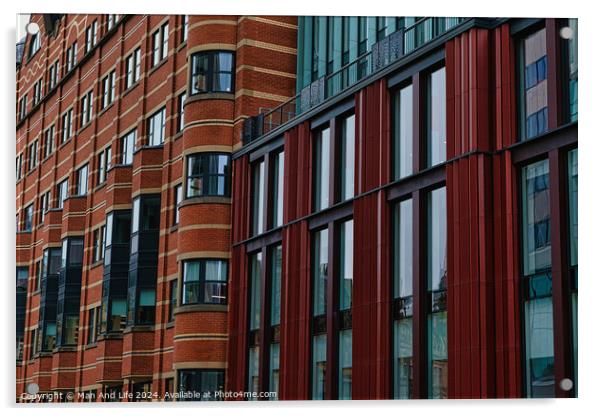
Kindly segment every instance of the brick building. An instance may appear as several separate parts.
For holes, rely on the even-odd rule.
[[[231,218],[231,153],[240,147],[243,119],[287,100],[295,93],[296,17],[117,15],[32,15],[30,20],[39,26],[38,34],[29,34],[17,47],[16,203],[17,207],[17,400],[31,382],[38,385],[40,392],[87,393],[77,401],[114,400],[134,392],[136,397],[122,400],[163,399],[148,393],[174,392],[179,389],[212,391],[223,388],[226,364],[228,294]]]
[[[33,382],[44,392],[87,392],[76,400],[111,400],[99,393],[212,392],[277,392],[279,399],[358,399],[556,397],[577,397],[578,218],[577,19],[308,16],[303,17],[32,15],[42,30],[17,47],[17,396]]]

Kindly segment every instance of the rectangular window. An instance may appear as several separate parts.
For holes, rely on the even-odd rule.
[[[28,232],[32,230],[33,220],[33,204],[31,204],[25,208],[24,215],[24,220],[23,231],[24,231]]]
[[[88,322],[87,341],[87,345],[96,343],[98,336],[100,332],[100,307],[99,307],[88,310]]]
[[[124,136],[121,140],[121,164],[125,165],[129,165],[133,163],[133,158],[134,148],[137,136],[137,131],[133,130]]]
[[[413,87],[411,84],[397,91],[394,97],[393,142],[393,159],[394,179],[400,179],[411,174],[413,166],[413,155],[412,151],[413,147]]]
[[[343,201],[353,198],[354,194],[355,146],[355,115],[351,115],[343,120],[342,125],[342,130],[340,146],[341,161],[340,182],[340,200]]]
[[[151,116],[148,120],[148,146],[157,146],[163,144],[165,137],[165,128],[166,110],[164,106],[163,108]]]
[[[448,389],[447,338],[447,307],[446,303],[447,291],[447,229],[446,188],[442,187],[430,192],[427,197],[427,291],[431,299],[430,308],[427,319],[428,357],[428,398],[447,398]]]
[[[108,14],[107,17],[107,32],[111,30],[112,28],[116,26],[117,22],[119,21],[120,15],[118,14]]]
[[[162,27],[153,33],[152,38],[152,66],[154,67],[167,57],[168,51],[168,41],[169,27],[167,22]]]
[[[330,128],[325,128],[317,133],[315,140],[314,164],[315,168],[314,177],[314,211],[319,211],[328,207],[330,203],[329,187],[330,169]]]
[[[252,254],[250,258],[250,276],[249,291],[250,295],[249,310],[249,330],[252,331],[258,330],[260,326],[261,306],[262,301],[261,294],[261,278],[263,263],[263,257],[261,252]]]
[[[569,210],[569,227],[570,249],[570,266],[578,266],[578,149],[574,149],[568,152],[568,188]]]
[[[517,50],[518,54],[517,60],[519,65],[518,77],[519,81],[519,121],[521,139],[529,139],[539,135],[548,130],[547,64],[546,30],[543,28],[519,41]]]
[[[40,198],[40,223],[41,225],[44,221],[46,213],[50,207],[50,191],[46,191]]]
[[[326,314],[326,295],[328,275],[328,251],[329,247],[328,234],[328,229],[323,229],[323,230],[316,232],[313,237],[313,316],[320,316]]]
[[[177,400],[182,401],[200,400],[193,397],[197,395],[201,401],[211,401],[222,400],[221,395],[215,393],[224,391],[225,379],[225,375],[223,370],[187,370],[178,370],[179,382],[178,390],[181,397],[191,396],[194,398],[182,398]],[[187,392],[188,395],[182,394]]]
[[[135,51],[126,58],[126,67],[125,88],[126,90],[132,86],[140,79],[141,59],[141,51],[139,47]]]
[[[206,196],[230,196],[230,156],[226,154],[210,153],[199,153],[187,156],[187,183],[186,198]]]
[[[169,281],[169,288],[170,300],[168,314],[168,322],[173,322],[174,320],[174,310],[177,305],[177,281],[176,279]]]
[[[184,105],[186,98],[186,93],[182,93],[178,98],[178,108],[179,110],[178,115],[177,128],[177,132],[179,132],[183,131],[185,123],[184,112]]]
[[[189,16],[187,15],[183,15],[182,20],[182,42],[186,42],[188,38],[189,22]]]
[[[352,330],[349,329],[339,331],[339,366],[338,371],[339,385],[338,389],[339,399],[352,399]]]
[[[427,133],[427,168],[436,165],[446,160],[446,99],[445,68],[442,68],[429,75],[427,83],[427,109],[426,113]]]
[[[264,199],[265,197],[264,193],[265,189],[265,164],[263,160],[253,166],[253,205],[252,228],[252,234],[257,235],[262,233],[265,231],[264,222],[264,209],[265,203]]]
[[[115,85],[116,79],[115,70],[112,70],[107,76],[103,78],[102,83],[102,107],[103,109],[107,107],[112,104],[115,98]]]
[[[22,153],[18,155],[16,159],[16,180],[19,180],[22,176],[23,155],[23,154]]]
[[[248,370],[247,391],[259,393],[259,346],[253,346],[249,348],[248,365]],[[250,397],[249,400],[256,400],[258,399]]]
[[[37,165],[38,161],[38,140],[34,140],[28,147],[28,153],[29,157],[28,162],[29,162],[28,171],[30,171],[34,169]]]
[[[68,179],[65,179],[57,185],[57,208],[61,208],[62,209],[64,205],[64,201],[67,199],[68,195]]]
[[[97,41],[97,22],[95,19],[94,21],[91,25],[86,28],[85,35],[85,53],[86,53],[90,52],[92,48],[96,45]]]
[[[272,327],[280,324],[281,294],[282,260],[282,246],[279,245],[272,248],[270,257],[271,265],[271,281],[270,292],[271,296],[270,307],[270,323]]]
[[[105,149],[99,153],[98,158],[98,185],[99,185],[105,182],[107,177],[107,173],[111,166],[111,148],[110,146]]]
[[[353,282],[353,220],[349,220],[339,225],[339,240],[340,248],[339,257],[339,289],[340,293],[339,298],[339,310],[347,310],[351,308],[352,304]]]
[[[73,109],[70,109],[62,115],[62,130],[61,143],[65,143],[67,141],[71,138],[73,133],[72,128]]]
[[[270,343],[269,372],[269,391],[276,393],[276,397],[270,397],[270,400],[276,400],[278,395],[279,389],[279,376],[280,354],[280,343]]]
[[[42,261],[37,261],[35,264],[35,271],[36,273],[35,278],[34,291],[36,291],[40,290],[41,286],[41,280],[43,272],[42,263]]]
[[[77,63],[77,42],[74,42],[68,49],[67,47],[66,56],[66,71],[69,72],[74,68]]]
[[[94,231],[93,240],[94,245],[93,248],[93,262],[95,263],[100,261],[104,259],[105,249],[105,244],[106,228],[104,225]]]
[[[550,269],[551,265],[551,247],[550,214],[549,164],[546,159],[523,168],[523,220],[522,224],[523,232],[523,275],[528,276]]]
[[[88,165],[86,164],[81,168],[77,170],[77,195],[80,196],[87,194],[88,188]]]
[[[93,91],[89,91],[89,92],[85,94],[81,101],[81,128],[87,124],[91,121],[93,114],[93,105],[94,101],[93,96]]]
[[[179,224],[179,205],[183,200],[182,186],[183,185],[179,184],[175,186],[174,199],[174,225]]]
[[[49,84],[48,91],[52,90],[57,84],[58,83],[59,65],[59,61],[57,60],[50,66],[49,71]]]
[[[19,120],[23,120],[25,118],[27,110],[27,95],[26,95],[22,97],[19,102]]]
[[[43,94],[43,89],[42,91],[43,85],[43,79],[41,78],[34,84],[33,93],[33,106],[34,106],[40,102]]]
[[[190,80],[191,80],[190,91],[191,95],[210,92],[234,92],[234,56],[233,52],[223,51],[211,51],[198,53],[192,55],[191,75]]]
[[[312,400],[323,400],[325,396],[326,368],[326,344],[327,338],[326,334],[313,336],[312,349],[312,394]]]
[[[54,148],[54,136],[55,128],[53,123],[44,133],[44,152],[43,154],[45,159],[53,152]]]
[[[568,28],[570,29],[567,34],[568,50],[567,56],[568,62],[568,90],[569,100],[568,105],[569,121],[572,122],[578,120],[578,49],[577,45],[578,41],[578,19],[574,18],[570,18],[568,21]]]
[[[283,226],[284,190],[284,151],[280,151],[275,156],[273,160],[273,170],[272,205],[272,226],[275,227]]]
[[[184,262],[183,270],[182,304],[227,304],[228,263],[224,260],[202,259],[204,260],[192,260]]]

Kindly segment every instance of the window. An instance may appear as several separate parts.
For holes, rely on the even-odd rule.
[[[93,114],[93,92],[92,90],[85,94],[81,101],[81,127],[83,127],[91,121]]]
[[[44,221],[46,213],[50,207],[50,191],[46,191],[40,198],[40,215],[39,220],[40,224],[44,223]]]
[[[74,42],[66,51],[66,71],[68,72],[72,70],[74,68],[77,63],[77,42]]]
[[[259,393],[260,389],[259,384],[259,346],[252,346],[249,348],[248,365],[248,370],[247,391],[254,393]],[[257,398],[250,397],[248,400],[257,400]]]
[[[174,310],[177,305],[177,281],[176,279],[169,281],[169,290],[170,298],[168,314],[168,322],[173,322],[174,320]]]
[[[394,96],[394,107],[393,112],[394,116],[393,123],[393,159],[394,179],[400,179],[409,175],[412,173],[412,160],[413,155],[412,151],[413,131],[413,108],[412,104],[413,96],[413,88],[411,84],[397,91]]]
[[[578,296],[578,197],[578,149],[574,149],[568,152],[568,196],[569,250],[569,262],[571,269],[571,275],[572,279],[571,286],[571,297],[572,339],[574,394],[578,398]]]
[[[200,153],[187,156],[187,185],[186,198],[205,196],[230,196],[230,156],[226,154],[210,153]]]
[[[137,135],[137,131],[133,130],[124,136],[121,140],[121,164],[125,165],[129,165],[133,163],[133,159],[134,147],[136,141]]]
[[[446,99],[445,76],[445,68],[442,68],[429,75],[427,83],[427,109],[426,113],[427,133],[427,168],[436,165],[446,160]]]
[[[37,347],[37,352],[42,351],[51,351],[55,348],[56,344],[57,332],[57,327],[56,322],[45,322],[44,327],[43,336],[39,330],[37,334],[38,336],[38,344],[41,340],[42,345]]]
[[[224,260],[219,260],[208,259],[204,260],[184,261],[183,270],[182,305],[191,304],[227,304],[227,291],[228,263]]]
[[[19,101],[19,120],[23,120],[25,118],[27,110],[27,95],[24,95]]]
[[[174,225],[179,224],[179,205],[183,200],[182,186],[183,185],[179,184],[175,186],[174,199]]]
[[[112,70],[107,76],[102,79],[102,109],[107,108],[111,104],[112,104],[115,98],[115,85],[116,79],[115,70]]]
[[[40,102],[43,94],[43,79],[41,78],[34,84],[33,93],[33,106],[34,106]]]
[[[29,161],[28,171],[30,171],[34,169],[37,165],[38,161],[38,140],[34,140],[28,147],[28,152],[29,156],[28,163]]]
[[[163,144],[165,137],[165,122],[166,110],[164,106],[163,108],[151,116],[148,121],[148,146],[157,146]]]
[[[314,210],[319,211],[328,207],[330,203],[329,185],[330,171],[330,128],[326,128],[320,131],[319,131],[315,138],[314,167],[315,165],[314,180]]]
[[[69,109],[66,113],[63,114],[62,119],[62,130],[61,143],[64,143],[69,140],[72,136],[73,131],[72,130],[72,125],[73,109]]]
[[[250,284],[249,288],[250,297],[249,320],[249,330],[252,331],[258,330],[260,327],[261,305],[262,301],[261,296],[261,277],[263,262],[263,256],[262,252],[258,252],[250,256]]]
[[[36,291],[40,290],[41,286],[41,281],[43,272],[42,265],[42,261],[37,261],[35,264],[35,271],[36,275],[35,276],[34,291]]]
[[[447,357],[447,245],[446,202],[446,188],[442,187],[432,191],[427,196],[427,291],[432,300],[430,311],[427,318],[428,356],[427,360],[428,394],[428,398],[447,398],[447,374],[448,370]]]
[[[312,370],[311,368],[312,396],[312,400],[323,400],[325,396],[326,368],[326,334],[322,334],[313,336],[312,349]]]
[[[164,396],[164,401],[173,401],[174,399],[174,379],[172,378],[166,378],[164,382],[164,393],[163,398]]]
[[[339,399],[351,399],[352,385],[352,329],[346,329],[339,332],[339,372],[338,376],[339,380]]]
[[[44,133],[44,159],[46,158],[53,152],[54,148],[54,138],[55,128],[53,123]]]
[[[88,317],[87,340],[87,345],[96,343],[98,336],[100,332],[100,306],[92,309],[88,310]]]
[[[343,201],[350,199],[354,196],[354,175],[355,153],[355,115],[351,115],[343,120],[341,124],[340,151],[340,185],[339,183],[340,200]]]
[[[87,164],[77,170],[77,195],[80,196],[87,194],[88,188],[88,166]]]
[[[188,38],[189,22],[189,16],[187,15],[183,15],[182,18],[182,26],[181,30],[182,30],[181,36],[182,42],[186,42]]]
[[[178,105],[179,109],[178,116],[177,132],[179,132],[183,131],[185,123],[184,110],[184,105],[186,98],[186,93],[182,93],[178,98]]]
[[[281,288],[282,266],[282,245],[277,245],[271,249],[270,259],[271,263],[271,271],[270,275],[271,279],[270,288],[271,299],[270,304],[270,323],[272,327],[280,324],[281,302]]]
[[[16,159],[16,180],[19,180],[22,176],[23,155],[23,154],[22,153],[18,155]]]
[[[179,381],[179,392],[181,397],[193,397],[191,398],[182,398],[181,401],[197,400],[193,398],[200,395],[201,401],[210,401],[223,400],[218,392],[224,392],[225,377],[223,370],[199,370],[201,369],[191,370],[187,369],[178,371]]]
[[[65,179],[57,185],[57,208],[63,208],[64,204],[64,201],[67,199],[68,195],[68,179]]]
[[[572,18],[568,20],[568,26],[570,29],[567,36],[568,50],[567,56],[568,62],[568,95],[569,100],[568,105],[569,121],[572,122],[578,120],[578,50],[577,46],[578,42],[578,19]]]
[[[253,166],[253,205],[252,228],[252,234],[257,235],[262,233],[265,231],[264,226],[264,208],[265,204],[264,202],[265,180],[265,164],[263,160]]]
[[[99,262],[104,259],[105,251],[105,244],[106,228],[104,225],[94,231],[93,236],[93,263]]]
[[[112,28],[116,26],[117,22],[119,21],[120,15],[118,14],[108,14],[107,17],[107,32],[111,30]]]
[[[190,87],[191,95],[210,92],[234,92],[234,55],[232,52],[220,51],[211,51],[199,53],[192,55],[191,76],[191,83]]]
[[[523,254],[522,269],[523,279],[528,289],[524,304],[525,369],[525,381],[527,397],[554,397],[555,384],[554,373],[554,341],[552,301],[551,253],[549,164],[547,159],[522,167],[522,250]]]
[[[85,53],[86,53],[90,52],[97,42],[97,22],[98,21],[94,20],[91,25],[86,28],[85,35]]]
[[[276,397],[270,396],[269,400],[276,400],[279,391],[279,377],[280,355],[280,343],[270,343],[269,362],[269,391],[275,393]]]
[[[273,180],[272,193],[272,227],[278,227],[283,225],[284,203],[284,151],[280,151],[273,158],[272,176]]]
[[[59,61],[57,60],[50,66],[49,71],[49,84],[48,91],[52,90],[57,84],[58,83],[59,67]]]
[[[28,232],[32,230],[33,220],[33,204],[29,204],[25,209],[24,214],[24,218],[23,231]]]
[[[29,47],[29,51],[28,58],[30,58],[35,55],[35,54],[41,47],[41,35],[42,34],[38,33],[31,36]]]
[[[548,64],[546,48],[546,32],[544,28],[524,38],[518,45],[517,51],[518,55],[517,59],[519,66],[518,76],[519,82],[519,121],[520,135],[523,140],[537,136],[548,130],[547,68]]]
[[[162,27],[153,33],[152,38],[152,67],[158,65],[161,61],[167,57],[168,51],[168,43],[169,27],[168,23],[164,23]]]
[[[328,252],[329,248],[328,233],[328,229],[324,229],[315,233],[313,239],[313,317],[327,314],[326,313],[326,295],[328,276]]]
[[[132,86],[140,79],[141,59],[141,51],[139,47],[135,51],[126,58],[126,73],[125,86],[126,90]]]
[[[353,220],[349,220],[339,225],[339,238],[340,250],[338,258],[339,258],[339,292],[339,310],[345,310],[350,309],[352,305],[353,273]]]
[[[97,184],[99,185],[105,182],[107,177],[107,173],[111,166],[111,147],[109,146],[99,153],[98,158],[98,180]]]

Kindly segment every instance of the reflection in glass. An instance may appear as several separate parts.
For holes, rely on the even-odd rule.
[[[283,222],[284,184],[284,152],[280,151],[274,159],[275,166],[273,172],[274,177],[273,194],[272,224],[273,227],[277,227],[282,226]]]
[[[550,296],[542,298],[530,300],[525,303],[525,336],[526,376],[527,396],[536,398],[547,397],[554,397],[554,342],[552,308],[552,298]]]
[[[341,149],[341,185],[340,183],[341,201],[342,201],[352,198],[354,195],[354,173],[355,151],[355,115],[348,116],[342,124]]]
[[[394,321],[394,327],[393,374],[394,387],[393,396],[396,399],[408,399],[412,397],[412,331],[412,318],[408,318]]]
[[[446,102],[445,79],[445,67],[431,73],[428,79],[427,88],[427,141],[427,167],[436,165],[446,160]]]
[[[250,392],[255,392],[259,393],[259,346],[254,346],[249,349],[248,374],[248,383],[247,390]],[[258,400],[251,397],[250,397],[249,400]]]
[[[339,393],[339,399],[352,399],[352,329],[349,329],[339,331]]]
[[[264,180],[265,178],[264,173],[265,167],[263,161],[260,162],[253,167],[253,206],[252,227],[253,235],[261,234],[264,230],[264,226],[263,221],[264,217],[263,213],[264,201]]]
[[[412,228],[413,223],[412,212],[412,200],[408,199],[396,204],[394,208],[394,271],[394,298],[400,298],[412,296]]]
[[[280,343],[275,343],[270,345],[270,362],[269,373],[270,377],[269,382],[269,391],[278,394],[279,388],[279,375],[280,353]],[[274,397],[270,397],[270,400],[276,400],[278,396]]]
[[[428,283],[427,290],[432,291],[443,290],[447,288],[447,223],[446,218],[447,214],[446,207],[446,191],[444,186],[429,193],[427,202],[428,206],[428,261],[427,265]]]
[[[443,399],[447,398],[448,390],[447,381],[448,383],[448,366],[447,343],[447,311],[429,314],[428,323],[428,381],[428,389],[429,387],[428,397],[435,399]]]
[[[350,309],[352,305],[353,273],[353,220],[349,220],[340,225],[340,252],[339,256],[340,262],[339,268],[340,278],[340,289],[339,309],[342,310]]]
[[[329,197],[330,158],[330,129],[326,128],[318,133],[315,142],[315,158],[314,187],[315,191],[314,196],[314,210],[317,211],[327,208],[330,202]]]
[[[312,353],[312,399],[324,400],[325,391],[326,363],[326,334],[313,336]]]
[[[394,98],[394,140],[393,144],[394,164],[394,179],[399,179],[407,176],[412,173],[412,155],[413,111],[412,103],[413,87],[410,85],[398,91]]]
[[[314,234],[313,251],[313,316],[325,315],[326,311],[326,294],[328,267],[328,229],[324,229]]]
[[[578,118],[578,45],[577,47],[578,39],[578,19],[572,18],[567,21],[572,31],[572,35],[568,41],[568,52],[569,86],[569,107],[570,121],[576,121]]]
[[[281,293],[281,283],[282,261],[282,246],[278,245],[272,249],[271,260],[271,304],[270,309],[271,317],[270,321],[272,326],[280,324]]]
[[[250,280],[250,298],[249,321],[249,328],[251,331],[259,329],[260,325],[261,305],[261,281],[262,259],[262,253],[258,251],[258,253],[251,255]]]
[[[518,74],[520,83],[520,89],[521,93],[519,102],[521,118],[520,122],[521,132],[521,138],[528,139],[537,136],[548,130],[548,123],[547,71],[548,62],[546,53],[546,32],[544,28],[528,36],[519,44],[518,53],[519,66],[521,69]]]
[[[524,167],[522,174],[523,214],[522,228],[523,232],[523,275],[527,276],[551,268],[551,250],[549,184],[549,167],[548,160],[543,160]]]
[[[575,267],[578,263],[578,149],[575,149],[568,152],[568,176],[569,216],[570,257],[570,265]]]

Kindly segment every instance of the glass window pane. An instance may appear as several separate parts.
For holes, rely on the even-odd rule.
[[[264,203],[265,171],[264,163],[263,161],[254,166],[253,181],[253,235],[261,234],[264,230]]]
[[[575,149],[568,152],[568,176],[569,212],[569,225],[570,247],[570,262],[571,266],[576,266],[578,263],[578,149]]]
[[[281,293],[281,284],[282,262],[282,246],[278,245],[272,249],[271,258],[271,304],[270,309],[271,317],[270,322],[272,326],[280,324]]]
[[[276,397],[270,397],[270,400],[275,400],[279,397],[277,397],[279,389],[279,375],[280,353],[280,343],[275,343],[270,345],[270,363],[269,372],[270,376],[269,383],[269,392],[276,392]]]
[[[568,40],[568,55],[569,89],[569,107],[570,121],[576,121],[578,118],[578,49],[577,45],[578,41],[578,19],[573,18],[568,20],[570,30],[571,28],[570,36]]]
[[[428,88],[427,101],[428,105],[427,110],[427,166],[433,166],[446,160],[446,99],[445,76],[445,68],[442,68],[429,75],[427,87]]]
[[[261,304],[261,281],[262,259],[262,252],[251,255],[250,292],[249,328],[251,331],[259,329],[260,324]]]
[[[429,193],[427,201],[428,217],[428,233],[427,237],[428,243],[428,259],[427,268],[428,284],[427,289],[430,291],[437,291],[447,289],[447,223],[446,219],[447,215],[446,204],[446,190],[444,186]]]
[[[412,167],[413,117],[413,109],[412,105],[413,87],[410,85],[400,90],[395,96],[394,107],[394,141],[393,145],[394,159],[394,178],[399,179],[407,176],[412,173]]]
[[[350,329],[339,331],[339,399],[351,399],[352,387],[352,330]]]
[[[394,321],[394,332],[393,336],[394,340],[393,361],[393,378],[394,382],[393,391],[393,397],[396,399],[410,399],[412,396],[412,358],[413,354],[412,339],[412,318],[408,318]]]
[[[250,392],[259,392],[259,346],[254,346],[249,349],[248,374],[248,383],[247,390]],[[257,400],[251,398],[248,400]]]
[[[541,134],[547,130],[547,68],[546,33],[545,28],[543,28],[525,38],[520,44],[518,50],[518,59],[521,70],[519,71],[520,93],[520,102],[519,100],[521,118],[520,123],[522,137],[527,139]]]
[[[525,302],[525,353],[527,397],[554,397],[555,384],[554,373],[554,342],[552,308],[552,297],[546,297]]]
[[[272,222],[272,227],[280,227],[283,223],[283,211],[284,195],[283,191],[284,183],[284,152],[280,151],[274,159],[273,178],[274,176],[273,195]]]
[[[326,364],[326,335],[324,334],[313,337],[312,352],[312,399],[323,400],[325,392]]]
[[[342,224],[340,228],[340,252],[339,256],[340,262],[339,268],[340,278],[340,291],[339,306],[340,310],[350,309],[352,305],[353,273],[353,219]]]
[[[394,216],[394,298],[400,298],[412,296],[412,281],[413,275],[412,260],[413,254],[412,243],[413,239],[412,228],[413,224],[412,209],[412,199],[407,199],[395,205]]]
[[[326,311],[326,293],[328,270],[328,230],[324,229],[314,234],[313,271],[313,316],[325,315]]]
[[[428,382],[429,391],[428,398],[443,399],[448,397],[447,384],[448,378],[447,345],[447,311],[429,314],[428,321],[428,374],[429,384]]]
[[[524,167],[522,172],[523,216],[522,228],[523,232],[523,275],[527,276],[551,268],[551,246],[550,223],[549,180],[549,164],[547,159]]]
[[[352,115],[344,120],[342,128],[341,159],[341,182],[340,186],[341,192],[341,200],[346,200],[352,198],[354,195],[354,173],[355,151],[355,115]]]
[[[329,206],[329,189],[330,167],[330,129],[327,128],[318,133],[315,142],[315,163],[314,182],[315,186],[314,201],[314,209],[317,211],[321,210]]]

